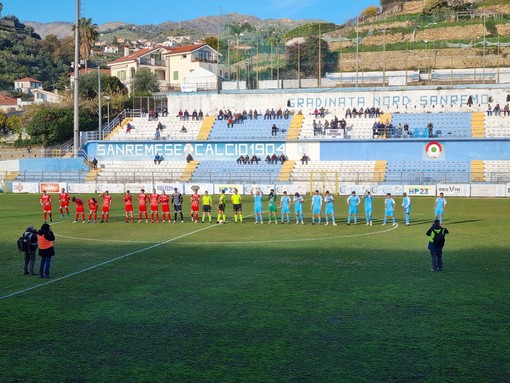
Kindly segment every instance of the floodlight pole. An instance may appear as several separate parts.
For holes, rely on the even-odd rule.
[[[79,28],[80,8],[80,0],[76,0],[76,8],[75,31],[74,74],[74,117],[73,140],[73,153],[74,157],[78,157],[79,141],[79,70],[80,64],[79,56],[80,32]]]
[[[98,62],[98,134],[99,138],[97,139],[102,140],[102,112],[101,93],[101,76],[100,65]]]

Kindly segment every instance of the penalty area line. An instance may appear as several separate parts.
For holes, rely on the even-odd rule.
[[[78,271],[56,278],[50,280],[36,285],[28,288],[22,289],[0,297],[0,300],[2,300],[19,295],[23,294],[30,291],[55,283],[75,276],[100,267],[123,259],[161,246],[178,240],[189,236],[212,228],[217,226],[209,226],[163,241],[141,249],[116,257],[106,261],[101,262]]]

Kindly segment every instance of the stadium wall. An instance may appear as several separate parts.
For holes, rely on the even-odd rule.
[[[468,88],[454,86],[447,88],[438,87],[366,88],[362,91],[351,88],[345,89],[312,89],[305,91],[299,89],[271,90],[244,90],[240,92],[216,93],[168,93],[168,108],[171,113],[186,109],[190,111],[201,109],[205,114],[216,115],[219,109],[229,109],[235,111],[255,109],[264,111],[268,108],[283,108],[287,107],[297,111],[324,107],[326,109],[343,109],[355,107],[380,107],[385,111],[394,112],[417,112],[430,111],[439,112],[444,108],[467,111],[485,111],[488,103],[504,105],[510,93],[507,88],[499,87],[480,87],[473,85]],[[473,104],[470,109],[467,105],[470,96]]]
[[[290,160],[299,160],[304,152],[313,160],[332,161],[347,160],[351,161],[362,160],[434,161],[506,160],[510,160],[510,140],[504,139],[455,139],[441,140],[419,139],[403,140],[357,140],[270,142],[265,141],[243,142],[183,141],[162,142],[148,141],[143,142],[121,141],[89,141],[84,148],[89,158],[97,158],[100,162],[105,160],[114,161],[151,161],[157,153],[164,156],[165,160],[184,161],[187,154],[191,153],[195,160],[234,160],[241,155],[251,155],[255,154],[263,159],[268,155],[284,153]],[[427,157],[426,148],[431,141],[438,142],[442,147],[442,154],[437,158]]]
[[[19,171],[22,172],[26,171],[30,172],[59,171],[70,171],[75,172],[80,171],[84,171],[89,170],[87,166],[84,162],[83,158],[79,157],[80,158],[39,158],[19,159]]]

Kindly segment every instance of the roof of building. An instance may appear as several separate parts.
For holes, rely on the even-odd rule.
[[[159,49],[161,49],[162,48],[158,46],[158,47],[145,48],[135,51],[127,56],[121,57],[107,64],[107,65],[111,65],[119,63],[133,61],[143,56]]]
[[[11,97],[4,94],[0,93],[0,105],[17,105],[17,101],[16,98]]]
[[[42,82],[36,79],[30,77],[26,77],[21,79],[15,80],[15,82],[33,82],[42,83]]]
[[[166,48],[169,50],[164,54],[167,55],[180,54],[194,51],[207,45],[205,44],[193,44],[195,45],[181,46],[173,48]]]

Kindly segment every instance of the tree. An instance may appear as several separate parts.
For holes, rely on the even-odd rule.
[[[380,12],[380,7],[374,6],[370,6],[361,12],[361,15],[362,19],[366,19],[371,18],[377,16]]]
[[[6,125],[7,130],[12,132],[18,136],[18,139],[21,139],[21,137],[23,130],[23,118],[20,116],[16,115],[12,115],[7,118]]]
[[[92,99],[97,98],[98,94],[98,76],[97,71],[90,71],[80,77],[80,85],[79,89],[80,93],[80,97],[86,99]],[[117,77],[112,77],[106,74],[101,73],[101,87],[103,92],[110,95],[115,93],[126,94],[127,92],[125,85],[121,83]]]
[[[133,91],[135,94],[140,96],[145,95],[149,95],[153,92],[160,92],[159,82],[156,74],[152,73],[147,69],[143,68],[135,73],[133,81]]]
[[[317,77],[319,68],[318,67],[319,62],[321,63],[320,73],[322,77],[325,73],[325,72],[335,70],[337,65],[337,61],[335,55],[331,53],[327,42],[317,36],[308,36],[302,44],[297,43],[287,48],[287,62],[285,70],[288,76],[294,77],[294,79],[299,66],[300,73],[300,77]],[[319,60],[319,43],[320,45],[321,59]]]
[[[33,105],[27,113],[27,120],[26,131],[30,138],[30,142],[36,144],[42,144],[46,146],[59,144],[65,142],[73,137],[73,127],[74,111],[72,105],[57,105],[43,104],[41,105]],[[80,131],[88,131],[97,129],[97,117],[90,108],[82,106],[79,112],[79,117]]]
[[[85,61],[85,68],[87,68],[87,61],[90,56],[91,51],[93,45],[99,36],[98,24],[93,23],[91,18],[82,17],[79,21],[78,26],[79,30],[80,42],[80,54],[81,58]],[[73,26],[73,31],[75,32],[75,26]]]

